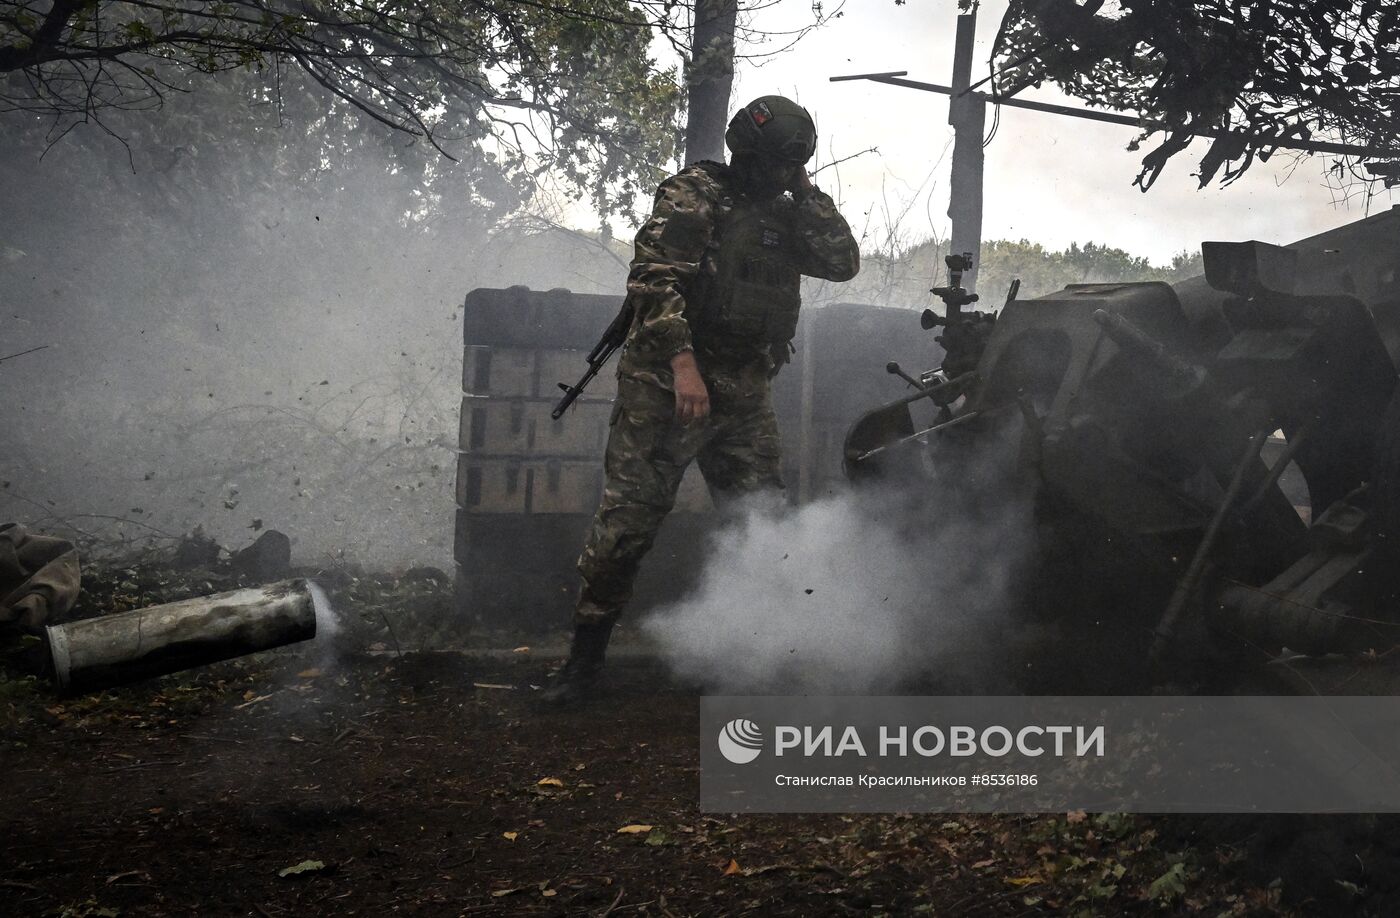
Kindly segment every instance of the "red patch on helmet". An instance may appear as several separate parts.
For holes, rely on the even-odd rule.
[[[750,113],[756,125],[761,126],[772,119],[772,113],[766,103],[761,102],[753,108]]]

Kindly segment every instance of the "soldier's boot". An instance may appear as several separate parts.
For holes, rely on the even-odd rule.
[[[612,621],[600,622],[586,622],[577,624],[571,645],[569,658],[541,695],[541,701],[550,705],[565,706],[577,703],[589,697],[596,686],[603,667],[605,653],[613,627]]]

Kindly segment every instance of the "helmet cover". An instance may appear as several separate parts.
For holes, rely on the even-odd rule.
[[[814,121],[805,108],[783,96],[769,95],[754,100],[735,113],[729,124],[725,137],[726,145],[733,154],[753,152],[796,165],[804,164],[815,154],[816,134]]]

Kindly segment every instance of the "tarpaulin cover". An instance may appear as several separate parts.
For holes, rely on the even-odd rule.
[[[31,533],[21,523],[0,524],[0,624],[15,624],[28,631],[38,632],[46,625],[62,622],[77,600],[80,588],[80,570],[77,548],[70,542],[60,538]]]

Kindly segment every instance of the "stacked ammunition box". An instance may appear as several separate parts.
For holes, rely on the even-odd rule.
[[[554,422],[549,413],[561,394],[558,382],[574,383],[586,367],[585,358],[620,307],[621,297],[514,288],[472,290],[464,303],[464,351],[456,497],[455,555],[460,608],[474,625],[528,633],[565,627],[577,583],[573,565],[602,490],[602,460],[616,384],[614,359],[564,417]],[[839,486],[844,432],[860,411],[900,395],[902,383],[883,372],[891,356],[917,371],[937,363],[937,346],[917,329],[917,312],[841,303],[804,313],[793,362],[775,381],[774,400],[785,442],[784,468],[790,500],[819,498]],[[639,581],[635,605],[640,609],[675,599],[694,583],[698,568],[691,560],[708,535],[710,500],[697,468],[692,467]]]

